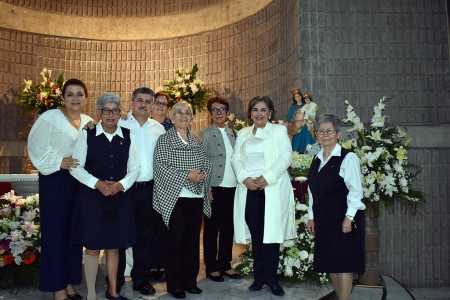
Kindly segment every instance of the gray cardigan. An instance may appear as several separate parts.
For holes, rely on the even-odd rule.
[[[218,186],[222,183],[225,168],[226,158],[226,151],[222,135],[220,131],[214,123],[211,126],[201,131],[200,134],[202,138],[202,142],[208,156],[212,162],[212,173],[210,185],[213,186]],[[237,132],[227,127],[226,128],[227,133],[233,148],[234,148],[236,137]]]

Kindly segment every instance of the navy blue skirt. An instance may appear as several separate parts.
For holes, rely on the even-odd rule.
[[[41,235],[40,280],[38,288],[42,291],[51,292],[61,290],[66,288],[68,284],[80,284],[82,279],[82,247],[70,245],[71,220],[74,198],[76,194],[78,183],[70,174],[67,170],[61,170],[49,175],[45,175],[39,174],[39,196],[40,200],[39,205],[40,209]]]
[[[72,236],[71,243],[81,245],[91,250],[112,249],[127,248],[135,243],[135,223],[133,205],[128,192],[121,192],[114,196],[104,197],[97,189],[93,189],[81,184],[75,203],[73,218],[75,221],[72,225]],[[105,205],[104,201],[108,201],[113,202],[116,211],[115,215],[106,214],[104,209]]]

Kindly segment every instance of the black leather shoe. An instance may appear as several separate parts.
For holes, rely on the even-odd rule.
[[[178,299],[185,299],[186,297],[186,295],[184,291],[182,290],[176,290],[169,293],[175,298]]]
[[[281,286],[277,283],[274,284],[269,286],[271,290],[273,295],[278,296],[283,296],[285,293]]]
[[[220,275],[211,275],[210,273],[206,273],[206,277],[215,282],[223,282],[224,280],[224,278]]]
[[[254,291],[258,291],[262,289],[263,283],[264,282],[256,282],[256,281],[251,285],[249,286],[249,290]]]
[[[139,291],[141,294],[146,295],[154,295],[156,291],[153,286],[152,286],[148,283],[144,283],[136,286],[133,286],[133,290],[135,291]]]
[[[113,297],[108,291],[108,289],[105,293],[105,299],[108,300],[129,300],[129,299],[120,295],[117,297]]]
[[[229,274],[225,272],[221,272],[222,275],[225,276],[226,276],[232,279],[241,279],[242,277],[239,273],[235,273]]]
[[[195,294],[201,294],[202,292],[202,290],[200,288],[196,287],[193,287],[189,288],[185,288],[185,289],[188,293]]]
[[[83,298],[78,292],[74,293],[76,294],[68,295],[68,299],[73,300],[82,300]]]

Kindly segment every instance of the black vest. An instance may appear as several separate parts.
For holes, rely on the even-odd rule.
[[[343,179],[339,174],[340,168],[343,160],[350,151],[343,148],[341,150],[341,156],[332,156],[319,173],[320,160],[316,157],[313,161],[308,176],[308,182],[310,190],[313,196],[313,204],[314,222],[327,223],[342,222],[347,210],[347,200],[348,190]]]
[[[124,138],[122,138],[118,135],[114,136],[111,142],[108,139],[104,134],[96,136],[96,129],[87,129],[87,141],[88,149],[86,157],[85,169],[91,174],[101,180],[114,181],[118,181],[124,178],[127,173],[127,165],[129,154],[129,148],[131,143],[130,136],[130,130],[122,127],[121,128]],[[101,126],[99,123],[97,126]]]

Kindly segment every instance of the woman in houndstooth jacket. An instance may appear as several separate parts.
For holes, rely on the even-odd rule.
[[[166,278],[167,290],[175,298],[182,299],[186,297],[185,291],[195,294],[199,294],[203,291],[197,287],[196,279],[199,271],[199,251],[200,233],[203,211],[209,218],[211,214],[211,209],[208,197],[212,166],[203,146],[189,130],[193,115],[192,107],[184,100],[173,105],[171,116],[174,126],[158,139],[154,156],[154,184],[153,205],[155,210],[161,214],[164,224],[162,231],[163,252],[166,256]]]

